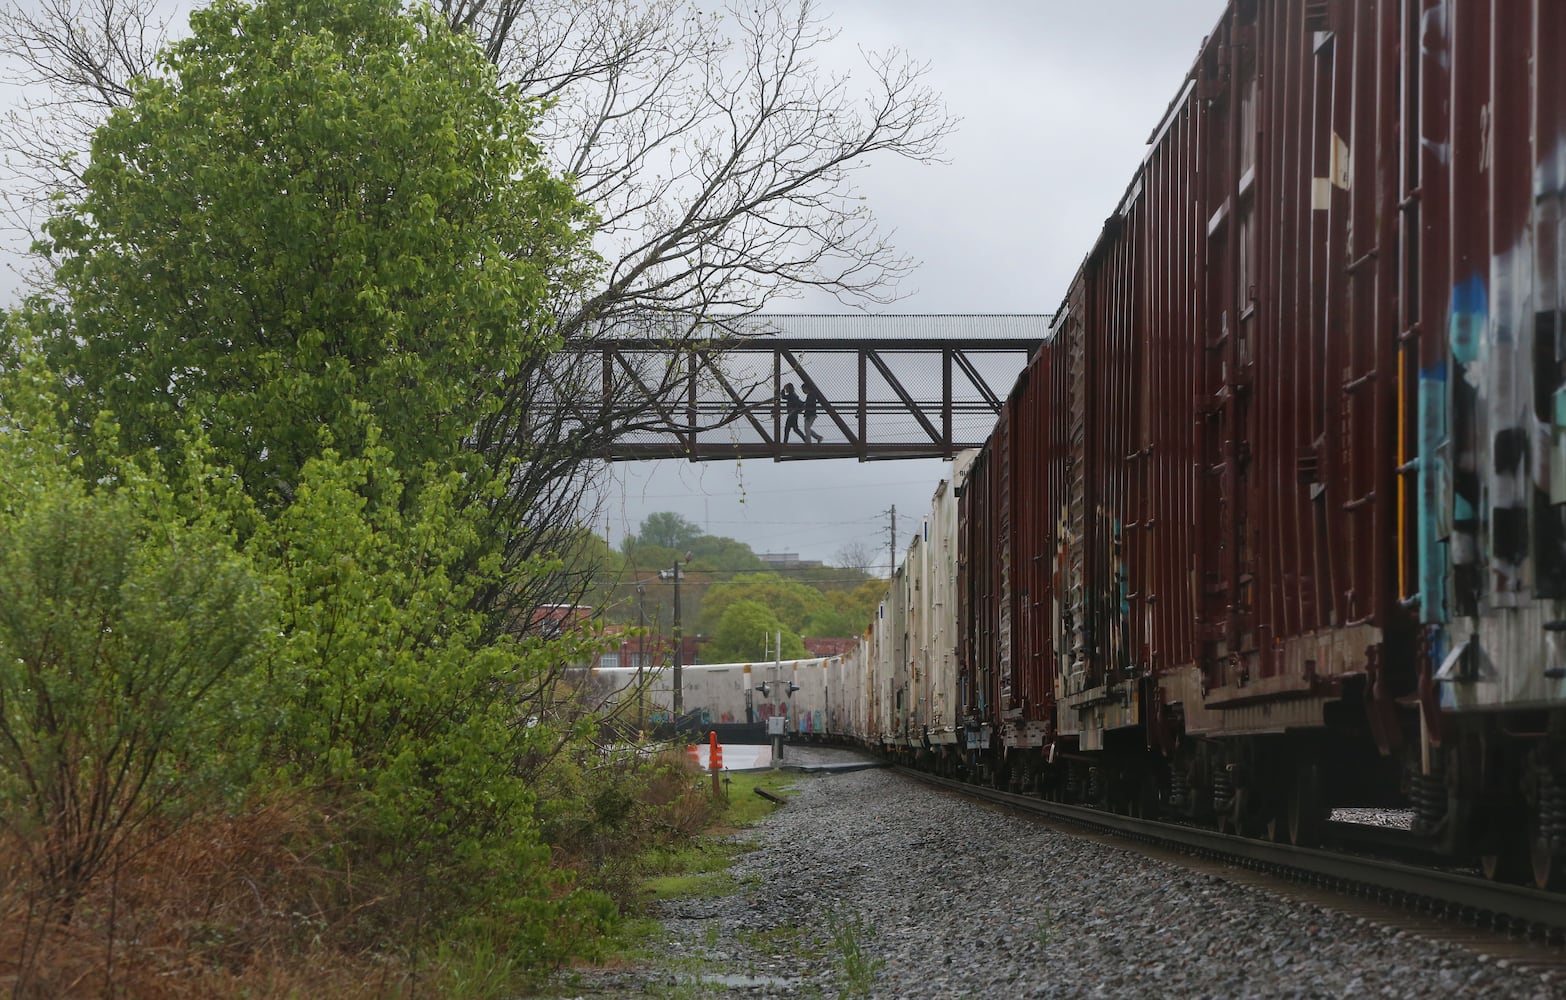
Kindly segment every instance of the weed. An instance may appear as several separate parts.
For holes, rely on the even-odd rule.
[[[857,918],[835,911],[827,913],[827,925],[837,957],[837,963],[845,983],[840,998],[868,997],[875,979],[884,965],[884,959],[871,955],[865,944],[874,937],[874,929]]]
[[[785,924],[770,928],[742,929],[736,932],[736,941],[748,950],[773,954],[784,953],[804,957],[811,957],[811,952],[806,942],[806,930],[796,925]]]
[[[1052,938],[1055,922],[1051,911],[1046,907],[1042,918],[1035,927],[1033,937],[1036,944],[1042,949],[1048,947]]]
[[[482,934],[460,941],[442,940],[437,947],[435,975],[438,995],[488,1000],[515,995],[516,986],[524,971],[516,953],[497,947],[495,942]]]

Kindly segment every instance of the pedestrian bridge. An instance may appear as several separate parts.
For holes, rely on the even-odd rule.
[[[855,458],[860,461],[952,457],[957,450],[979,446],[988,436],[1002,403],[1032,353],[1048,336],[1049,315],[843,315],[757,314],[670,333],[654,324],[612,327],[589,341],[565,345],[570,379],[555,392],[559,404],[585,423],[602,413],[626,414],[605,458],[614,461],[672,458],[692,460]],[[791,383],[801,396],[813,385],[822,399],[814,429],[824,440],[807,444],[798,435],[782,441],[788,415],[779,395]]]

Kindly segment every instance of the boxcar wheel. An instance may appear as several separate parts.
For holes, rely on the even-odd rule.
[[[1137,793],[1134,805],[1134,817],[1144,819],[1161,819],[1160,787],[1157,777],[1152,771],[1147,771],[1142,774],[1138,784]]]
[[[1536,819],[1530,826],[1529,855],[1533,885],[1542,890],[1559,890],[1566,889],[1566,857],[1552,848],[1545,836],[1541,833]]]
[[[1521,884],[1528,875],[1530,849],[1526,834],[1516,826],[1508,822],[1500,825],[1498,830],[1487,835],[1480,849],[1479,864],[1484,877],[1492,881]]]
[[[995,790],[1009,790],[1009,783],[1011,775],[1011,762],[1009,757],[1002,757],[998,763],[992,764],[990,771],[991,778],[990,787]]]
[[[1237,789],[1233,793],[1234,797],[1233,802],[1229,809],[1216,814],[1216,822],[1219,832],[1230,835],[1242,835],[1240,819],[1244,814],[1244,810],[1246,806],[1244,790]]]
[[[1288,842],[1295,846],[1312,847],[1320,845],[1325,820],[1328,814],[1323,802],[1319,772],[1314,764],[1302,764],[1297,770],[1288,792],[1286,810]]]

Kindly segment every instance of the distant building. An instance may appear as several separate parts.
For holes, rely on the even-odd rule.
[[[772,569],[806,569],[823,567],[823,563],[818,560],[802,560],[797,553],[762,553],[757,556]]]
[[[667,666],[673,663],[674,644],[671,636],[656,634],[633,635],[629,626],[603,623],[595,620],[592,609],[578,605],[544,604],[533,611],[529,633],[548,640],[572,634],[585,640],[598,635],[603,645],[589,659],[574,666],[646,668]],[[680,643],[682,665],[693,665],[699,662],[700,648],[708,640],[704,635],[683,635]]]
[[[577,605],[555,604],[543,604],[534,609],[528,630],[530,634],[541,636],[548,639],[557,638],[568,633],[580,633],[591,621],[591,610]]]
[[[835,638],[825,638],[803,637],[802,641],[805,648],[811,657],[828,657],[845,655],[856,647],[859,641],[857,637]]]
[[[672,665],[673,643],[671,637],[658,635],[623,635],[625,628],[621,626],[611,626],[605,631],[609,641],[606,647],[595,656],[591,665],[603,667],[646,668]],[[700,646],[706,642],[705,636],[681,636],[682,664],[691,665],[698,663]]]

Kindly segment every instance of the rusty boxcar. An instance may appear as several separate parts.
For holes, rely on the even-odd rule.
[[[959,484],[959,697],[969,729],[967,772],[1065,795],[1212,819],[1228,828],[1313,841],[1332,805],[1407,802],[1430,846],[1547,887],[1566,868],[1566,223],[1566,4],[1533,0],[1232,0],[1151,136],[1147,155],[1068,290],[1049,336],[1005,404],[991,438]]]

